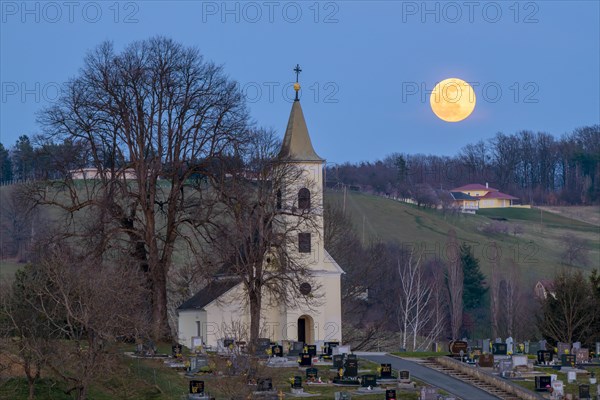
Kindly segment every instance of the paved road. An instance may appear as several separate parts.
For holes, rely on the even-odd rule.
[[[417,363],[389,355],[368,355],[364,354],[359,357],[378,363],[387,363],[391,364],[393,369],[400,370],[410,370],[411,376],[459,397],[465,400],[498,400],[498,397],[492,395],[462,381],[421,365]]]

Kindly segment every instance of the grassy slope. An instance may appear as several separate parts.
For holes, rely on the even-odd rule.
[[[570,219],[560,215],[544,212],[542,216],[543,225],[540,225],[540,211],[536,209],[495,209],[483,210],[477,215],[462,214],[456,216],[446,215],[436,210],[426,209],[384,198],[357,193],[347,192],[346,207],[352,218],[359,236],[364,236],[364,243],[374,240],[394,241],[409,247],[416,244],[444,258],[444,247],[448,230],[455,229],[459,241],[468,243],[474,246],[476,256],[480,261],[483,272],[488,274],[490,270],[490,245],[494,240],[500,246],[502,253],[502,266],[506,266],[509,259],[514,259],[521,268],[522,276],[528,284],[532,284],[539,278],[552,276],[556,270],[561,268],[560,255],[562,250],[561,239],[564,235],[573,235],[586,239],[589,250],[589,264],[576,266],[588,271],[595,267],[600,268],[600,228],[582,221]],[[520,224],[525,231],[517,236],[502,234],[487,235],[477,229],[493,220],[488,217],[497,217],[506,218],[508,224]],[[326,201],[341,206],[343,202],[343,194],[339,192],[327,191]]]

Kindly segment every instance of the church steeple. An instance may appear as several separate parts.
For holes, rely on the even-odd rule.
[[[297,92],[294,100],[282,146],[279,155],[279,159],[283,161],[302,161],[323,162],[324,160],[317,155],[312,145],[300,103],[298,95],[300,88],[298,80],[298,76],[301,70],[298,64],[294,70],[296,73],[296,82],[293,89]]]

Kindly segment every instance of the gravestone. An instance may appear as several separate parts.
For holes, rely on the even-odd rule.
[[[372,388],[377,386],[376,375],[370,374],[366,374],[368,375],[362,375],[361,380],[361,386],[364,387],[372,387]]]
[[[230,338],[226,338],[224,339],[223,340],[223,346],[225,349],[232,348],[232,347],[234,344],[235,340]]]
[[[493,344],[492,345],[492,354],[495,355],[507,355],[507,347],[506,343],[495,343]]]
[[[530,342],[528,348],[527,354],[537,354],[538,351],[543,349],[540,348],[539,342]]]
[[[581,342],[574,342],[572,346],[572,352],[575,353],[575,349],[576,350],[581,348]]]
[[[318,369],[316,368],[307,368],[306,373],[306,380],[309,381],[317,381],[318,377]]]
[[[576,382],[576,372],[574,371],[568,371],[567,374],[567,382],[570,383]]]
[[[350,359],[350,357],[347,357],[349,358],[345,361],[344,372],[344,377],[347,377],[356,378],[358,374],[358,360],[356,359]]]
[[[204,385],[204,381],[195,380],[191,380],[189,383],[189,394],[200,395],[204,395],[204,389],[205,391]]]
[[[300,356],[300,366],[308,366],[308,367],[312,366],[312,357],[307,353],[301,353]]]
[[[539,343],[540,349],[541,350],[547,350],[547,341],[545,340],[541,340],[537,343]]]
[[[174,344],[176,345],[172,345],[172,357],[177,358],[181,358],[182,356],[182,345],[178,344]]]
[[[351,400],[351,394],[347,392],[335,392],[335,396],[334,399],[337,400]]]
[[[589,349],[585,348],[581,348],[576,350],[575,355],[579,363],[589,363]]]
[[[387,389],[385,393],[385,399],[388,400],[397,400],[396,390],[392,389]]]
[[[317,354],[317,349],[316,345],[307,345],[306,348],[306,352],[312,357],[316,356]]]
[[[576,355],[572,354],[562,354],[561,357],[561,365],[564,366],[572,366],[576,364]]]
[[[512,354],[515,352],[514,349],[514,341],[512,337],[507,337],[505,344],[506,342],[507,353]]]
[[[588,384],[580,384],[579,387],[579,399],[583,400],[584,399],[591,399],[590,390],[590,385]]]
[[[262,379],[258,379],[257,390],[259,392],[264,392],[271,391],[273,390],[272,379],[270,378],[260,378]]]
[[[489,368],[493,367],[494,363],[494,360],[493,355],[489,354],[482,354],[478,359],[478,364],[480,367]]]
[[[484,352],[490,352],[491,350],[491,343],[490,339],[483,339],[482,348]]]
[[[508,372],[512,370],[512,364],[511,360],[507,359],[501,359],[498,364],[500,375],[504,377],[506,374]]]
[[[358,359],[357,355],[355,354],[347,354],[346,357],[349,360],[353,360],[357,361]]]
[[[398,378],[398,382],[403,384],[410,383],[411,383],[411,379],[410,372],[409,370],[400,370],[399,373]]]
[[[559,342],[558,341],[557,347],[558,351],[558,355],[559,357],[564,354],[568,354],[570,352],[571,346],[569,343]]]
[[[420,400],[437,400],[438,398],[438,389],[433,387],[422,387],[420,393]]]
[[[295,389],[302,389],[302,378],[299,376],[294,376],[292,384],[292,388]]]
[[[203,344],[202,338],[197,336],[191,338],[191,350],[195,352],[199,352],[202,350]]]
[[[380,367],[380,379],[391,379],[393,378],[392,373],[392,368],[391,364],[381,364]]]
[[[208,360],[206,357],[202,356],[194,356],[190,357],[190,365],[188,371],[189,373],[194,374],[198,372],[202,368],[208,366]]]
[[[279,345],[273,345],[275,346],[271,346],[271,354],[275,357],[283,357],[283,346]]]
[[[468,349],[468,343],[465,341],[454,340],[456,341],[451,341],[449,344],[449,350],[451,354],[456,356],[461,354],[461,350],[465,355],[467,353]]]
[[[333,347],[332,354],[349,354],[351,351],[350,345],[345,345],[341,346],[341,345],[334,348]]]
[[[303,351],[303,343],[295,341],[290,342],[290,347],[288,351],[288,355],[293,356],[299,356]]]
[[[528,360],[526,355],[513,355],[511,359],[512,361],[512,368],[522,367],[523,366],[527,367],[528,363]]]
[[[564,396],[564,386],[563,381],[559,380],[556,380],[552,382],[551,386],[553,390],[553,396],[556,397],[560,396]]]
[[[502,343],[502,339],[500,338],[496,338],[494,342],[495,343]]]
[[[550,351],[546,350],[539,350],[537,353],[537,360],[538,364],[546,365],[552,361],[552,354]]]
[[[257,338],[255,342],[255,351],[257,355],[262,356],[267,354],[267,351],[271,349],[271,342],[269,338]]]
[[[328,356],[332,356],[333,354],[333,349],[339,346],[341,344],[337,341],[333,341],[329,342],[325,342],[324,344],[325,348],[324,354]]]
[[[549,376],[536,376],[535,379],[535,390],[538,391],[548,391],[548,390],[551,386],[551,377]]]
[[[333,368],[338,369],[343,368],[344,362],[344,355],[340,355],[333,355]]]

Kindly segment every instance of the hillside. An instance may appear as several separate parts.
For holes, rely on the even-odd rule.
[[[471,244],[475,250],[475,256],[479,259],[483,272],[488,274],[490,270],[490,244],[495,241],[500,245],[504,267],[509,259],[515,259],[522,271],[522,276],[526,283],[532,285],[537,279],[552,276],[556,270],[562,268],[561,257],[564,247],[563,240],[564,236],[575,237],[583,240],[589,252],[587,265],[574,265],[586,271],[590,271],[594,268],[600,268],[600,227],[565,216],[533,209],[495,209],[481,210],[478,215],[461,214],[457,215],[444,214],[439,210],[426,209],[385,198],[348,191],[346,199],[346,209],[350,214],[359,235],[365,244],[372,240],[394,241],[409,247],[417,243],[428,251],[443,256],[446,235],[449,229],[455,229],[459,241]],[[510,229],[508,234],[501,233],[489,234],[482,232],[481,227],[496,221],[490,218],[500,219]],[[325,201],[343,207],[343,192],[327,191]],[[520,226],[522,233],[513,235],[514,225]]]

